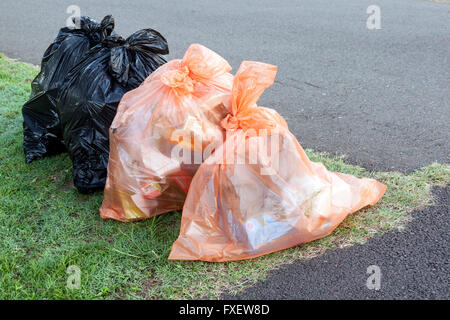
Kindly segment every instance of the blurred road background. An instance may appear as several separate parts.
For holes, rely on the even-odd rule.
[[[105,14],[113,14],[116,24],[115,31],[125,37],[141,28],[151,27],[162,33],[168,40],[171,58],[181,58],[190,43],[200,43],[216,51],[229,61],[235,73],[242,60],[257,60],[279,66],[276,83],[260,98],[260,105],[275,108],[285,117],[291,129],[303,147],[348,156],[348,162],[373,170],[396,170],[407,172],[436,161],[443,163],[450,161],[450,4],[419,0],[358,0],[338,1],[316,0],[290,1],[156,1],[138,0],[127,2],[117,0],[99,1],[75,0],[63,1],[1,0],[0,5],[0,51],[13,58],[38,64],[44,52],[68,17],[65,9],[72,4],[79,5],[82,15],[88,15],[100,21]],[[369,30],[366,26],[368,5],[378,5],[381,10],[381,30]],[[315,279],[303,285],[322,290]],[[352,278],[350,269],[343,277]],[[284,297],[302,297],[294,295],[286,293]],[[315,275],[319,280],[327,275]]]

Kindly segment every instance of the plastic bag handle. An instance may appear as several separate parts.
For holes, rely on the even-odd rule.
[[[148,28],[146,29],[139,30],[131,35],[127,38],[124,45],[126,49],[132,49],[145,52],[151,52],[157,54],[162,54],[164,55],[169,53],[167,41],[159,32],[153,29]]]
[[[106,38],[112,34],[115,24],[114,19],[111,15],[107,15],[102,19],[101,23],[98,23],[94,20],[88,17],[84,16],[79,18],[79,23],[80,29],[78,30],[83,30],[89,37],[93,41],[97,43],[102,42]],[[72,20],[77,25],[77,17],[73,17]]]
[[[234,78],[232,92],[232,114],[235,116],[246,109],[256,106],[256,103],[266,88],[270,87],[273,83],[275,79],[277,70],[276,66],[264,63],[252,61],[243,61],[240,66]]]
[[[115,27],[115,21],[112,15],[106,15],[102,20],[100,24],[100,29],[102,30],[104,37],[110,36]]]
[[[130,59],[136,59],[140,54],[142,57],[169,53],[168,45],[166,40],[158,31],[151,29],[142,29],[132,34],[125,40],[120,37],[110,37],[105,41],[114,47],[111,48],[110,69],[111,74],[117,81],[123,85],[126,85],[129,79],[130,63]],[[127,52],[133,50],[135,53]]]
[[[222,127],[228,130],[253,128],[255,129],[272,128],[276,127],[276,121],[263,108],[259,108],[256,104],[259,98],[266,88],[272,85],[275,79],[277,68],[276,66],[264,63],[251,61],[243,61],[233,80],[233,86],[231,94],[231,111],[221,122]]]

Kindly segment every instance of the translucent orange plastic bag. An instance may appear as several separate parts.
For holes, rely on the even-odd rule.
[[[350,175],[330,172],[320,163],[311,162],[295,138],[289,131],[283,119],[273,110],[256,106],[256,102],[263,91],[274,82],[276,71],[276,66],[254,62],[243,62],[235,77],[232,92],[232,113],[221,122],[227,130],[226,140],[201,166],[192,181],[183,210],[180,234],[173,246],[168,260],[201,260],[213,262],[249,259],[314,240],[330,234],[349,214],[369,205],[375,204],[384,194],[386,186],[376,180],[364,178],[360,179]]]
[[[225,130],[219,124],[228,111],[222,102],[230,97],[233,78],[229,72],[232,68],[224,59],[214,52],[201,45],[194,44],[189,47],[182,60],[172,60],[155,71],[136,89],[129,92],[122,98],[116,115],[110,129],[110,154],[104,198],[100,211],[101,217],[125,221],[139,220],[177,209],[182,209],[192,177],[201,163],[204,147],[215,142],[223,143]]]

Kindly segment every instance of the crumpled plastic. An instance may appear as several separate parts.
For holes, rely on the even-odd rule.
[[[256,106],[256,102],[263,91],[274,82],[277,67],[266,64],[247,61],[242,63],[235,77],[232,92],[232,111],[223,119],[222,124],[227,130],[226,141],[200,167],[192,181],[183,209],[180,233],[171,250],[169,260],[200,260],[212,262],[221,262],[254,258],[327,236],[350,214],[368,205],[374,205],[384,194],[386,186],[376,180],[364,178],[360,179],[347,174],[328,171],[323,164],[311,162],[282,118],[273,110]]]
[[[32,92],[30,98],[22,107],[24,135],[24,149],[26,162],[29,163],[36,159],[65,151],[59,119],[56,106],[59,89],[71,68],[81,60],[86,52],[110,35],[114,28],[114,20],[109,14],[99,23],[88,17],[81,17],[78,30],[66,27],[61,29],[53,43],[46,50],[41,62],[41,70],[31,84]]]
[[[225,99],[229,99],[233,78],[229,72],[232,68],[221,56],[200,44],[193,44],[188,49],[183,58],[170,61],[151,74],[139,88],[129,92],[123,97],[110,130],[110,157],[108,167],[108,176],[105,188],[104,198],[100,211],[101,217],[125,221],[139,220],[182,208],[192,178],[199,166],[208,147],[223,143],[225,130],[220,126],[220,121],[228,112]]]
[[[120,100],[125,93],[139,86],[153,71],[166,62],[163,55],[168,54],[168,47],[167,42],[161,34],[152,29],[141,29],[125,39],[115,34],[109,36],[96,46],[91,49],[84,57],[69,73],[61,88],[56,107],[60,118],[64,142],[73,163],[73,176],[74,186],[82,193],[90,193],[104,188],[109,154],[109,128],[115,116]]]

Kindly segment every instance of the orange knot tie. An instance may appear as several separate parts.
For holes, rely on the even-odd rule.
[[[170,87],[178,89],[187,94],[194,92],[195,81],[189,76],[189,70],[186,66],[182,69],[178,70],[172,70],[165,73],[161,76],[161,82]]]
[[[228,130],[232,130],[240,128],[240,122],[237,117],[232,115],[233,114],[227,114],[227,116],[221,121],[221,125],[224,129]]]

